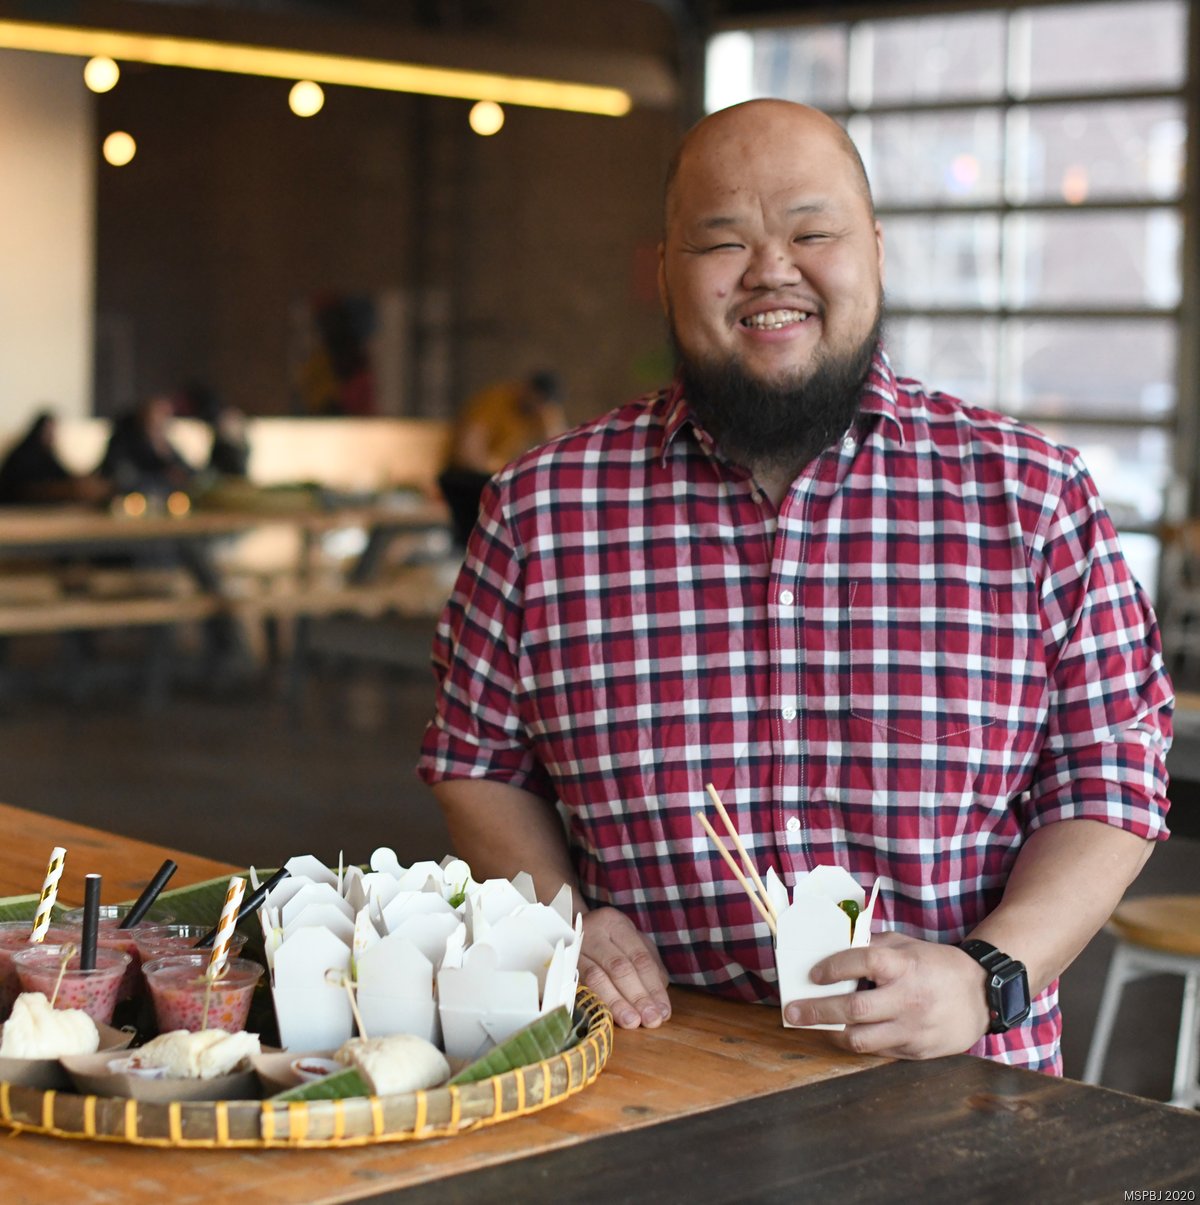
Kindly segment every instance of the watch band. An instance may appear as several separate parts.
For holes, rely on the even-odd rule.
[[[1005,961],[1011,961],[1008,956],[989,943],[980,939],[967,939],[958,943],[959,947],[982,965],[985,969],[990,971]]]
[[[968,939],[958,943],[958,947],[981,964],[987,975],[985,989],[991,1020],[988,1032],[994,1034],[1006,1032],[1027,1018],[1031,1010],[1031,1002],[1025,966],[982,939]]]

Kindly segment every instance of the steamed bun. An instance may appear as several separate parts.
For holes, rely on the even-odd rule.
[[[344,1043],[335,1054],[337,1061],[357,1068],[367,1080],[376,1096],[411,1092],[436,1086],[450,1078],[450,1067],[444,1055],[436,1046],[415,1035],[397,1034],[373,1039],[353,1038]]]
[[[42,992],[29,992],[17,996],[9,1020],[3,1024],[0,1040],[0,1057],[35,1059],[57,1058],[66,1055],[95,1053],[99,1046],[99,1032],[93,1019],[84,1011],[75,1009],[55,1009]]]

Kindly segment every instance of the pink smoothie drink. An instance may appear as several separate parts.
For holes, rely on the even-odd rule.
[[[21,992],[20,982],[12,958],[15,951],[30,948],[29,936],[32,930],[32,920],[0,922],[0,1021],[6,1020],[17,995]],[[51,925],[42,941],[54,944],[62,940],[66,932],[61,926]]]
[[[163,1033],[179,1030],[223,1029],[230,1033],[244,1030],[255,986],[264,973],[264,967],[247,959],[229,958],[221,976],[210,982],[206,975],[209,958],[207,953],[170,956],[145,962],[143,970],[153,1002],[158,1030]]]
[[[125,906],[102,905],[99,912],[98,946],[120,951],[129,955],[130,962],[119,990],[118,1002],[133,998],[141,992],[141,960],[136,942],[136,933],[144,926],[153,926],[169,924],[174,921],[174,916],[165,910],[152,905],[146,917],[131,929],[119,929],[119,923],[129,909]],[[82,909],[74,909],[64,914],[63,923],[74,929],[74,940],[78,941],[82,930]]]
[[[193,924],[139,926],[132,931],[142,963],[170,955],[187,954],[202,954],[206,956],[211,952],[208,948],[197,949],[197,943],[211,931],[209,927]],[[246,935],[234,932],[229,941],[229,957],[237,957],[246,943]]]
[[[88,1013],[95,1022],[107,1024],[111,1021],[122,979],[130,962],[129,955],[117,950],[97,948],[95,969],[85,971],[80,967],[78,947],[72,943],[68,945],[36,945],[14,953],[13,958],[22,991],[44,993],[57,1009],[80,1009]]]

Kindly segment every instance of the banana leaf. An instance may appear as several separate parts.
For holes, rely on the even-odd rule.
[[[476,1082],[551,1058],[566,1049],[575,1035],[575,1028],[570,1010],[566,1006],[539,1018],[490,1050],[487,1054],[469,1064],[450,1079],[449,1084],[463,1084]]]
[[[357,1068],[347,1067],[315,1080],[298,1085],[268,1098],[272,1102],[285,1103],[295,1101],[315,1101],[367,1096],[371,1094],[371,1088]]]

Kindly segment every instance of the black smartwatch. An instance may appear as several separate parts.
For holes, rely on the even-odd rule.
[[[968,939],[958,943],[960,948],[983,966],[987,976],[985,987],[988,1005],[992,1020],[988,1032],[994,1034],[1002,1033],[1023,1022],[1031,1012],[1031,1001],[1025,964],[1011,958],[988,943],[978,939]]]

